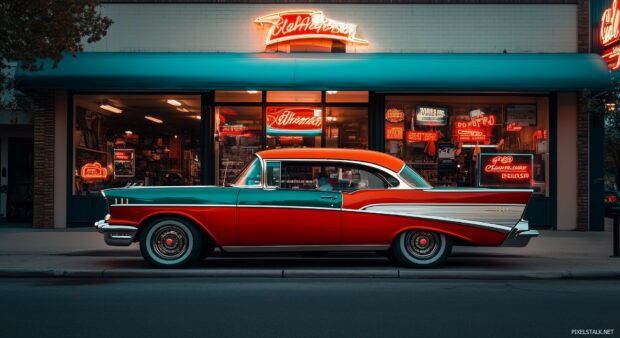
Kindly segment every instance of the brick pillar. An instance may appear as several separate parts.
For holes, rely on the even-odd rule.
[[[587,231],[589,227],[589,121],[588,100],[579,94],[577,117],[577,204],[577,230],[583,231]]]
[[[577,51],[579,53],[589,53],[590,47],[590,5],[589,0],[578,0],[577,7]]]
[[[589,227],[589,101],[582,96],[578,94],[577,127],[577,203],[577,225],[576,229],[582,231],[588,231]],[[590,8],[589,0],[577,0],[577,53],[588,53],[590,49]],[[563,212],[559,209],[558,212]]]
[[[52,228],[54,224],[54,154],[55,124],[55,109],[54,92],[49,90],[28,92],[33,104],[34,154],[34,176],[33,181],[34,185],[33,198],[33,227]]]

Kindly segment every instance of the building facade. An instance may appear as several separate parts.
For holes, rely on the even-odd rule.
[[[417,1],[374,2],[279,2],[199,1],[191,3],[131,1],[103,3],[101,11],[114,21],[106,37],[75,57],[67,56],[57,68],[35,73],[17,72],[18,86],[32,95],[37,107],[32,119],[33,159],[33,226],[85,226],[106,214],[99,190],[130,185],[173,185],[228,184],[258,150],[286,147],[338,147],[372,149],[401,157],[435,186],[530,188],[536,191],[525,214],[531,224],[544,228],[568,230],[602,230],[602,173],[602,121],[589,109],[588,98],[611,88],[609,71],[602,57],[591,53],[590,5],[589,1]],[[505,171],[494,170],[493,161],[504,161]]]

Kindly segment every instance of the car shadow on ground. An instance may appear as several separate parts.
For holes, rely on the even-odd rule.
[[[300,254],[225,254],[217,252],[212,256],[195,265],[194,268],[217,269],[233,269],[254,268],[262,269],[315,268],[319,267],[332,268],[400,268],[399,264],[391,260],[384,253],[344,253],[312,254],[308,253]],[[532,264],[532,257],[519,255],[488,253],[469,253],[455,253],[439,268],[508,268]],[[136,268],[143,269],[152,267],[142,259],[139,252],[134,250],[118,251],[108,251],[102,250],[98,251],[75,252],[64,255],[71,256],[96,257],[105,259],[98,259],[94,264],[103,269],[129,269]]]

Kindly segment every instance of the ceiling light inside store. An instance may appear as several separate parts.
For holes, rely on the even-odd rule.
[[[101,104],[99,107],[103,109],[114,113],[119,114],[123,112],[123,110],[111,105],[107,104]]]
[[[337,91],[326,91],[326,93],[330,95],[336,94],[339,92]]]
[[[130,130],[126,130],[125,133],[127,135],[131,135],[134,133]]]
[[[327,116],[326,119],[328,122],[336,122],[337,120],[337,118],[332,116]]]
[[[201,120],[201,115],[192,115],[191,117],[198,120]]]
[[[250,94],[256,94],[259,92],[256,90],[247,90],[247,93]]]
[[[182,105],[182,103],[174,99],[169,99],[168,98],[167,103],[174,106],[178,106],[177,107]]]
[[[159,123],[159,124],[163,123],[163,120],[147,115],[145,115],[144,118],[155,123]]]
[[[177,109],[176,107],[177,111],[178,111],[186,113],[191,112],[186,108],[182,107],[178,107]]]

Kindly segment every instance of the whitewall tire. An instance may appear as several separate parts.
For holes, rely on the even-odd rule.
[[[203,251],[203,240],[201,235],[193,225],[183,219],[170,217],[172,218],[159,218],[149,223],[141,234],[140,243],[140,247],[142,255],[147,262],[157,267],[166,268],[174,268],[186,266],[195,263],[200,257]]]
[[[392,246],[392,251],[395,257],[401,264],[411,267],[432,267],[440,265],[444,262],[451,253],[452,243],[451,238],[441,233],[425,230],[410,230],[402,233],[396,238]]]

